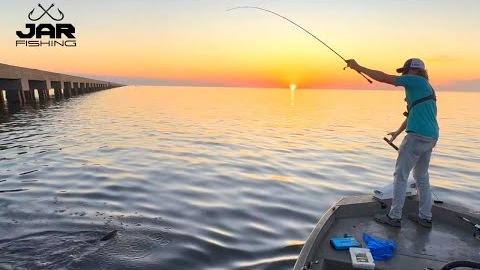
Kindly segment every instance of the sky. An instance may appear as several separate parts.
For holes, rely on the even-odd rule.
[[[389,89],[386,85],[379,83],[370,84],[354,71],[344,69],[344,61],[315,39],[295,26],[280,18],[259,10],[250,9],[226,10],[238,6],[257,6],[274,11],[298,23],[330,46],[346,59],[355,59],[362,65],[391,74],[409,58],[418,57],[425,61],[433,85],[440,89],[472,91],[480,90],[479,51],[480,1],[417,0],[382,0],[251,1],[229,0],[164,0],[160,1],[136,0],[125,1],[101,0],[89,1],[58,0],[49,12],[55,16],[58,7],[66,16],[62,22],[75,25],[77,47],[15,47],[17,30],[25,31],[25,24],[32,23],[27,16],[34,7],[36,16],[42,13],[37,4],[49,7],[52,2],[2,0],[0,11],[0,63],[110,80],[128,84],[139,84],[263,87],[287,87],[294,83],[299,88]],[[45,15],[38,23],[56,23]]]

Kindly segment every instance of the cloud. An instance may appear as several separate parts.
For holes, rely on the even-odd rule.
[[[480,78],[477,79],[465,80],[460,81],[456,81],[452,83],[445,85],[440,85],[435,88],[441,90],[454,91],[477,92],[480,92]]]
[[[462,59],[464,58],[460,57],[449,55],[437,55],[433,56],[426,57],[423,59],[427,64],[427,65],[431,63],[450,63],[460,61],[464,60]]]

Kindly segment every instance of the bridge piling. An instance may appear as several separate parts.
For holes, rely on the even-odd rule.
[[[0,109],[3,109],[5,106],[6,98],[5,100],[4,91],[3,89],[0,89]]]
[[[51,85],[54,90],[55,99],[58,100],[60,100],[62,97],[62,83],[59,81],[53,81],[52,80]]]
[[[72,87],[72,83],[70,82],[64,82],[63,85],[64,83],[63,89],[63,93],[65,98],[71,98],[72,96],[72,91],[71,93]]]
[[[74,96],[78,96],[79,94],[79,86],[78,82],[73,82],[73,94]]]

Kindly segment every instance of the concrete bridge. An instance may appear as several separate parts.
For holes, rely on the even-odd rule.
[[[35,104],[37,95],[41,102],[51,99],[50,91],[52,88],[56,99],[60,99],[64,97],[70,97],[83,94],[123,86],[123,85],[114,83],[63,74],[39,70],[8,65],[0,63],[0,106],[4,106],[6,102],[12,104],[23,106],[30,103]]]

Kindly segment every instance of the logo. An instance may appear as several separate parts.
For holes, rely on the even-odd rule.
[[[72,24],[60,23],[53,24],[47,23],[42,23],[38,24],[32,23],[25,24],[26,30],[20,31],[16,31],[16,36],[21,39],[16,40],[16,47],[54,47],[58,46],[63,47],[76,47],[77,43],[74,35],[75,33],[75,28]],[[54,21],[59,22],[65,18],[64,13],[59,9],[51,11],[55,4],[52,3],[49,8],[45,9],[41,4],[37,4],[40,9],[35,8],[28,14],[28,19],[34,22],[41,20],[43,17],[47,16]]]
[[[33,19],[32,16],[35,10],[35,8],[29,13],[28,18],[32,21],[37,21],[41,19],[45,14],[49,16],[52,20],[59,21],[63,20],[64,16],[63,12],[60,11],[60,9],[57,9],[61,17],[62,18],[57,19],[51,16],[48,12],[54,5],[55,4],[51,4],[51,5],[46,11],[41,4],[38,4],[38,5],[44,12],[41,16],[36,19]]]

